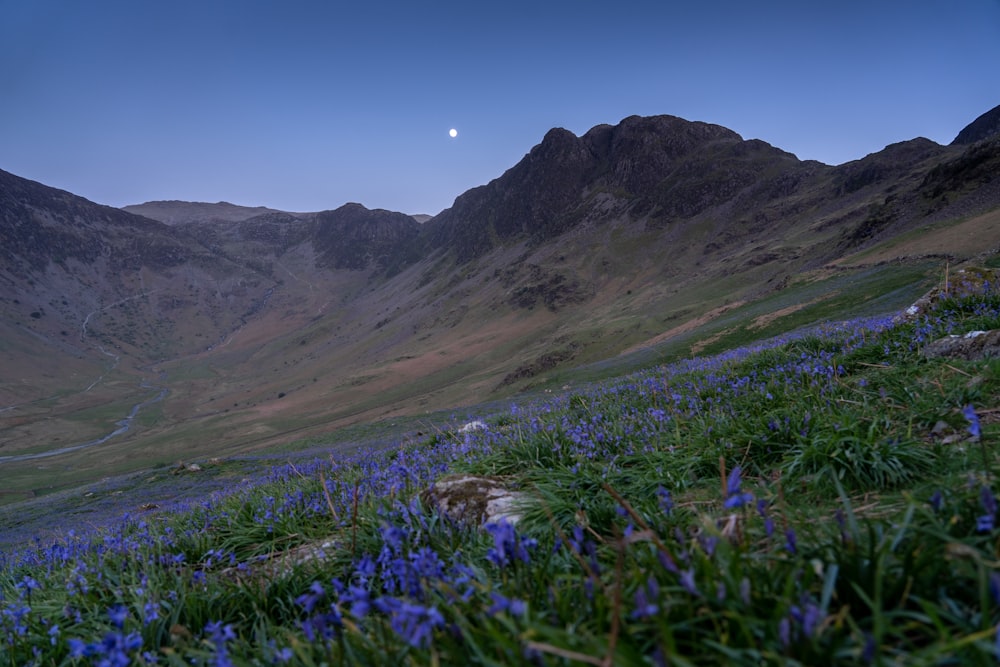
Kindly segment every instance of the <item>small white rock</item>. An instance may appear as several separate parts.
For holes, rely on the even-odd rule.
[[[469,422],[459,428],[458,433],[470,433],[479,430],[487,430],[487,424],[480,420],[476,420]]]

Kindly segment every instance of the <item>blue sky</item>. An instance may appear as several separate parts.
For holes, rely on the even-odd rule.
[[[355,2],[223,0],[0,0],[0,168],[114,206],[164,199],[219,201],[297,211],[332,209],[350,201],[410,213],[437,213],[464,191],[502,175],[557,125],[580,135],[599,123],[615,124],[628,115],[670,114],[719,124],[810,159],[837,165],[918,135],[947,144],[965,125],[1000,102],[1000,0],[856,1],[567,1],[555,0]]]

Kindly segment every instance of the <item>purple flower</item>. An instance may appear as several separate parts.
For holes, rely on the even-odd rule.
[[[981,505],[986,512],[986,514],[978,517],[976,526],[978,532],[988,532],[992,531],[995,525],[995,518],[997,510],[997,504],[996,499],[990,489],[985,485],[981,487],[980,498]]]
[[[740,583],[739,589],[740,597],[744,605],[750,605],[751,601],[751,585],[750,580],[745,576]]]
[[[797,552],[797,537],[794,529],[790,528],[785,531],[786,541],[785,547],[791,554],[795,555]]]
[[[877,644],[873,635],[866,633],[866,640],[862,652],[861,659],[866,664],[871,664],[874,660],[876,656]]]
[[[387,526],[382,529],[382,534],[385,544],[389,546],[394,553],[399,553],[402,549],[408,533],[402,528],[395,526]]]
[[[530,560],[529,550],[537,547],[537,541],[532,538],[522,538],[517,535],[514,526],[504,518],[498,522],[486,524],[485,529],[494,537],[494,547],[487,552],[487,559],[499,567],[505,567],[516,559],[527,564]]]
[[[695,572],[693,568],[681,571],[679,577],[681,586],[692,595],[699,595],[694,578]]]
[[[311,613],[319,602],[322,601],[326,594],[324,587],[318,581],[314,581],[310,586],[309,592],[303,594],[296,598],[296,603],[303,607],[306,613]]]
[[[144,625],[149,625],[153,621],[159,618],[159,602],[151,601],[144,604]]]
[[[514,616],[522,616],[526,611],[526,603],[520,599],[508,598],[499,593],[493,592],[491,596],[493,603],[487,612],[490,616],[494,616],[499,613],[506,612]]]
[[[728,476],[726,486],[726,493],[727,497],[724,503],[724,507],[728,509],[732,509],[740,507],[753,501],[753,494],[741,492],[741,466],[735,466]]]
[[[122,605],[118,604],[108,609],[107,612],[113,625],[117,628],[121,629],[123,627],[124,623],[128,616],[128,609]]]
[[[981,489],[980,496],[981,505],[987,513],[994,515],[997,511],[997,502],[989,487],[984,485]]]
[[[930,505],[935,512],[940,512],[943,506],[943,495],[941,491],[937,490],[932,495],[928,501]]]
[[[666,515],[670,515],[674,505],[669,490],[660,485],[656,492],[659,499],[659,505],[662,512]]]
[[[350,602],[351,606],[350,611],[351,615],[359,619],[365,617],[370,611],[371,607],[371,603],[369,591],[362,587],[351,585],[341,599],[345,602]]]
[[[967,404],[962,411],[963,415],[969,423],[968,430],[973,439],[977,440],[981,438],[980,422],[975,410],[971,404]]]
[[[232,667],[233,664],[229,657],[227,643],[236,638],[236,636],[230,624],[223,625],[221,621],[217,622],[211,622],[206,625],[205,630],[214,646],[215,650],[213,665],[216,667]]]
[[[654,577],[650,577],[647,581],[645,586],[641,586],[636,590],[634,598],[635,604],[635,608],[631,614],[632,619],[640,619],[649,618],[655,616],[659,611],[658,598],[659,600],[659,587]]]
[[[778,630],[779,641],[784,648],[789,648],[791,641],[791,625],[790,621],[787,617],[783,617],[779,623]]]
[[[82,640],[77,638],[69,638],[67,642],[70,650],[70,658],[77,658],[88,657],[96,654],[97,649],[96,646],[92,644],[88,644]]]
[[[426,606],[405,602],[401,602],[394,611],[390,623],[392,628],[400,637],[410,645],[417,648],[426,648],[431,642],[433,630],[444,625],[444,619],[440,612],[434,606]]]
[[[803,632],[805,636],[810,637],[814,636],[824,616],[819,606],[808,602],[802,615],[801,623]]]

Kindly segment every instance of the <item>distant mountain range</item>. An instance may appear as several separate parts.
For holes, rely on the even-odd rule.
[[[805,276],[888,261],[962,261],[1000,248],[1000,226],[992,223],[1000,201],[1000,116],[999,106],[968,125],[948,147],[918,137],[837,167],[804,160],[760,140],[746,140],[724,127],[667,116],[625,118],[617,125],[597,125],[582,136],[554,128],[520,162],[489,183],[461,194],[450,208],[430,218],[348,204],[331,211],[296,213],[228,204],[161,201],[114,209],[0,170],[0,460],[100,434],[154,384],[171,390],[156,412],[96,458],[76,461],[75,469],[128,468],[137,457],[176,459],[213,449],[225,453],[327,431],[344,424],[497,398],[544,382],[562,369],[609,358],[654,342],[727,308],[775,294]],[[946,235],[940,230],[959,221],[977,221],[974,233]]]

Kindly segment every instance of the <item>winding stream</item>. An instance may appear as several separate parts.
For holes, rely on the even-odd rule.
[[[163,400],[170,391],[166,388],[158,388],[144,381],[139,386],[143,389],[159,389],[158,394],[152,398],[136,403],[125,417],[117,422],[114,430],[107,434],[96,439],[81,443],[39,453],[31,454],[0,456],[0,463],[24,461],[45,458],[64,454],[75,451],[100,445],[112,439],[129,431],[135,418],[143,408]]]

